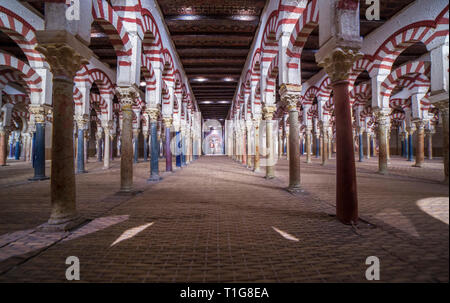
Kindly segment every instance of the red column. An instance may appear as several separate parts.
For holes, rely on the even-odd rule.
[[[7,150],[7,131],[4,129],[0,129],[0,166],[6,166]]]
[[[349,92],[349,82],[346,80],[337,81],[332,84],[334,94],[336,123],[336,143],[337,147],[336,154],[337,173],[336,194],[336,204],[337,216],[339,220],[346,224],[356,223],[358,216],[357,187],[356,182],[356,175],[354,153],[354,148]]]

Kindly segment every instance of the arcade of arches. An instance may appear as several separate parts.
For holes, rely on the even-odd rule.
[[[326,282],[365,281],[366,257],[377,256],[382,264],[382,282],[448,282],[449,193],[448,188],[449,116],[449,2],[442,0],[402,0],[380,1],[379,11],[359,0],[85,0],[66,5],[66,0],[0,1],[0,281],[65,281],[65,258],[77,255],[82,265],[81,281],[99,282]]]

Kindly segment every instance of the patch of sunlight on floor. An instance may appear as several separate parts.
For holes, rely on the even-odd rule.
[[[277,228],[272,226],[273,229],[283,237],[288,240],[297,242],[300,240],[298,239],[292,235]]]
[[[390,208],[386,208],[381,211],[374,216],[376,219],[384,222],[389,225],[406,233],[417,238],[421,238],[415,227],[409,218],[408,218],[399,211],[395,209]]]
[[[111,247],[123,241],[131,238],[135,236],[139,233],[141,232],[152,225],[154,223],[152,222],[150,223],[133,228],[129,229],[122,233],[122,235],[113,242],[110,247]]]
[[[444,223],[449,224],[449,197],[431,197],[416,201],[416,205],[423,211],[434,218],[439,220]]]

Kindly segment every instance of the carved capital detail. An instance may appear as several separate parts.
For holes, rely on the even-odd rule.
[[[163,121],[164,125],[166,128],[170,128],[171,127],[173,122],[173,118],[171,117],[163,117]]]
[[[264,114],[265,121],[266,120],[272,120],[275,112],[276,111],[276,107],[274,106],[266,106],[263,108]]]
[[[374,111],[374,115],[379,126],[382,126],[387,127],[387,126],[390,122],[389,116],[391,112],[391,110],[389,109],[379,109]]]
[[[36,48],[36,50],[42,53],[45,57],[50,66],[51,71],[54,77],[62,77],[67,78],[71,80],[74,78],[76,73],[80,70],[81,66],[89,63],[89,61],[84,58],[71,47],[69,45],[61,43],[48,43],[44,44],[39,44]]]
[[[150,120],[150,122],[157,122],[158,120],[159,115],[160,111],[159,108],[148,108],[146,112],[148,113]]]
[[[328,57],[324,58],[323,61],[319,62],[318,65],[324,68],[326,72],[329,76],[332,83],[338,81],[347,80],[349,77],[349,73],[355,61],[363,57],[362,53],[355,49],[337,47],[330,53]]]
[[[29,106],[29,110],[32,116],[34,116],[34,119],[35,123],[44,123],[46,114],[45,113],[45,109],[43,106],[39,105],[33,105],[33,104]]]
[[[297,111],[297,106],[300,100],[301,95],[302,87],[301,85],[293,84],[282,84],[279,91],[282,103],[286,106],[289,111]]]
[[[121,109],[124,110],[132,110],[132,106],[136,104],[136,100],[139,94],[135,87],[129,86],[125,87],[116,87],[115,91],[121,105]]]

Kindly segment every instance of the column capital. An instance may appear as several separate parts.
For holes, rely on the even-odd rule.
[[[375,117],[378,124],[381,125],[387,126],[389,122],[389,116],[391,112],[391,109],[383,108],[378,108],[380,109],[375,109],[373,113]]]
[[[297,106],[301,96],[302,86],[297,84],[285,84],[283,83],[280,87],[279,91],[282,103],[286,105],[289,111],[297,111]]]
[[[276,111],[276,107],[274,106],[266,106],[263,108],[264,114],[265,121],[266,120],[272,120],[275,112]]]
[[[325,57],[318,63],[318,66],[323,67],[329,76],[332,83],[340,81],[348,80],[350,71],[355,61],[363,57],[363,54],[357,49],[342,47],[336,47]]]
[[[82,114],[84,115],[76,115],[74,118],[77,124],[77,127],[80,129],[85,129],[87,125],[88,119],[88,115],[86,114]]]
[[[166,128],[170,128],[171,127],[173,122],[173,118],[171,117],[163,117],[163,121],[164,125]]]
[[[76,74],[82,66],[90,62],[85,58],[76,50],[72,46],[65,43],[40,43],[36,48],[36,50],[42,53],[45,57],[50,66],[50,70],[55,78],[66,78],[71,81],[72,81]]]
[[[46,112],[45,109],[42,105],[31,104],[29,107],[29,110],[32,116],[34,116],[34,119],[35,123],[44,123],[45,121]]]
[[[421,119],[417,120],[414,121],[414,122],[416,126],[416,128],[418,131],[426,129],[425,128],[425,121]]]
[[[138,96],[139,96],[139,92],[137,91],[136,87],[132,86],[119,86],[115,88],[115,91],[118,97],[121,107],[122,110],[132,110],[132,106],[137,102],[135,102]]]
[[[147,109],[146,112],[149,116],[150,120],[150,122],[157,122],[159,115],[160,111],[159,108],[152,107],[152,108]]]

